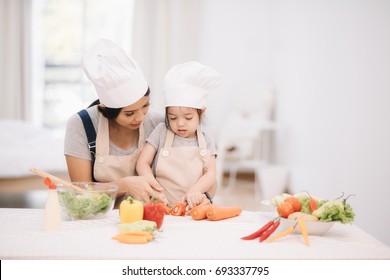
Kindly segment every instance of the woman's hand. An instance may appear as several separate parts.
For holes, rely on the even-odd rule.
[[[145,179],[152,188],[157,191],[160,192],[164,191],[164,189],[153,176],[141,176],[139,177],[144,177]]]
[[[118,184],[120,193],[126,193],[130,195],[139,200],[141,200],[146,203],[150,202],[151,198],[155,197],[162,201],[163,203],[167,203],[167,199],[165,197],[162,192],[163,188],[156,182],[158,181],[153,182],[153,181],[149,182],[147,178],[142,176],[129,176],[119,180]]]

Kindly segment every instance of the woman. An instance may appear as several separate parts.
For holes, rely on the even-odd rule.
[[[157,124],[164,121],[164,115],[149,110],[149,89],[146,81],[136,62],[119,47],[109,40],[100,39],[92,48],[88,54],[83,57],[83,67],[87,76],[95,86],[99,99],[92,104],[89,108],[70,117],[67,124],[65,139],[65,147],[64,151],[71,181],[86,181],[111,182],[119,186],[119,195],[127,194],[149,203],[151,197],[156,197],[165,201],[161,187],[145,177],[136,176],[135,167],[140,152],[145,143],[145,140]],[[91,129],[96,132],[96,141],[95,146],[89,138]],[[88,127],[88,116],[92,124]]]

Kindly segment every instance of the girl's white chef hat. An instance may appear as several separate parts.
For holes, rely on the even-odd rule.
[[[186,63],[175,65],[169,70],[165,76],[163,86],[165,97],[165,107],[174,106],[181,106],[201,109],[201,108],[205,107],[207,94],[212,90],[216,88],[221,84],[222,76],[213,69],[198,62],[194,61],[191,61]]]
[[[127,53],[114,43],[106,39],[100,39],[83,58],[82,62],[85,73],[94,85],[101,103],[110,108],[122,108],[130,105],[134,103],[144,96],[148,89],[148,85],[144,76],[137,64]]]

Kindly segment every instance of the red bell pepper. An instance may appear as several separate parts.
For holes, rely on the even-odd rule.
[[[163,223],[165,212],[165,205],[160,202],[158,202],[154,200],[151,201],[151,202],[144,205],[144,211],[143,220],[147,220],[156,222],[157,226],[157,229],[161,227]]]

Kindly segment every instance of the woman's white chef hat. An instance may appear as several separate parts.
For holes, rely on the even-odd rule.
[[[127,53],[114,43],[106,39],[100,39],[83,58],[82,62],[85,73],[94,85],[101,103],[110,108],[122,108],[130,105],[134,103],[144,96],[148,89],[148,85],[144,76],[137,64]]]
[[[193,61],[176,65],[169,70],[165,76],[163,86],[165,97],[165,107],[174,106],[181,106],[201,109],[201,108],[205,107],[207,94],[212,90],[220,86],[222,78],[220,74],[210,67],[201,64],[198,62]]]

